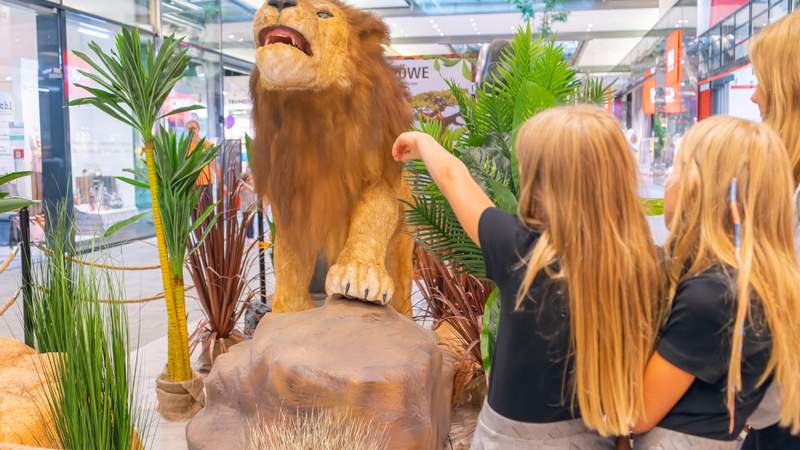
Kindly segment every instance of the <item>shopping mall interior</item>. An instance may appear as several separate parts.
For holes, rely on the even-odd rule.
[[[24,210],[3,209],[0,219],[0,337],[22,341],[44,353],[39,302],[48,295],[59,258],[109,286],[98,291],[97,304],[117,303],[126,316],[126,341],[136,377],[138,406],[143,409],[148,433],[139,422],[126,432],[135,441],[91,448],[206,449],[230,424],[228,416],[217,411],[221,397],[242,395],[237,404],[252,409],[247,396],[261,397],[258,376],[270,381],[274,398],[258,400],[271,405],[319,396],[327,406],[338,402],[307,379],[289,379],[292,367],[258,367],[253,374],[238,374],[236,393],[212,393],[209,386],[228,386],[225,370],[211,364],[233,344],[250,339],[261,318],[271,310],[283,270],[273,237],[293,234],[275,230],[275,211],[265,202],[237,194],[246,188],[261,192],[277,187],[260,178],[258,154],[271,138],[263,131],[295,126],[278,113],[270,117],[273,128],[257,127],[251,76],[275,62],[261,60],[266,29],[253,28],[255,18],[276,13],[279,21],[308,4],[319,9],[313,20],[337,19],[338,10],[323,9],[339,2],[373,15],[387,27],[381,56],[407,89],[408,129],[434,126],[455,145],[473,130],[475,110],[463,111],[464,102],[484,100],[501,65],[510,78],[509,53],[516,39],[533,39],[542,56],[555,48],[560,66],[568,70],[566,88],[600,86],[595,103],[618,121],[638,171],[638,196],[648,205],[647,220],[654,243],[662,246],[668,235],[664,214],[665,185],[682,141],[691,127],[713,116],[732,116],[761,123],[759,108],[751,99],[759,85],[750,58],[751,43],[765,28],[800,9],[799,0],[0,0],[0,174],[26,173],[0,181],[0,198],[27,199]],[[133,99],[92,101],[123,88],[104,79],[114,58],[119,57],[122,31],[137,29],[141,48],[163,49],[173,36],[180,39],[172,59],[179,71],[157,106],[157,129],[184,135],[191,130],[206,140],[198,149],[215,149],[214,181],[196,182],[195,192],[212,192],[207,217],[191,204],[185,216],[198,221],[185,235],[189,243],[161,242],[159,208],[169,235],[176,210],[155,205],[154,177],[162,184],[168,175],[149,173],[154,135],[119,117]],[[442,262],[417,239],[409,311],[421,330],[442,329],[450,307],[480,298],[477,308],[458,309],[476,327],[449,324],[448,332],[458,337],[461,355],[447,381],[453,390],[453,410],[426,412],[432,431],[408,419],[404,433],[435,437],[408,437],[387,422],[388,446],[348,446],[338,448],[468,448],[486,392],[484,340],[484,303],[490,291],[479,248],[469,243],[470,258],[479,258],[473,281],[449,280],[459,288],[445,293],[446,275],[426,275],[426,263],[456,277],[458,258],[442,257]],[[61,428],[27,421],[28,432],[13,433],[3,419],[13,396],[2,384],[17,376],[6,371],[0,347],[0,442],[39,448],[68,448]],[[173,383],[173,347],[179,328],[189,341],[191,365],[182,385],[197,401],[171,417],[161,378],[166,363]],[[330,292],[330,256],[315,251],[301,266],[315,267],[310,291],[318,306]],[[312,109],[303,120],[312,136],[327,127],[348,129],[352,116],[324,120]],[[321,196],[311,204],[288,202],[311,222],[317,217],[304,208],[337,212]],[[358,377],[350,374],[348,382],[332,381],[349,398],[369,397],[370,389],[348,383]],[[62,447],[22,438],[37,426],[59,437]],[[276,38],[311,55],[294,32],[283,28]],[[175,264],[172,247],[177,247],[185,261],[170,272],[180,286],[156,274]],[[285,169],[287,190],[297,178],[279,152],[269,161]],[[192,366],[206,379],[205,394],[191,390]],[[495,176],[503,164],[494,160],[489,190],[516,177]],[[382,404],[389,409],[411,401],[390,390]],[[265,343],[280,328],[276,318],[274,327],[258,327]],[[312,241],[326,222],[296,233]],[[249,444],[223,448],[336,448],[257,445]],[[53,237],[69,241],[66,256],[53,247]],[[353,400],[356,411],[377,407],[368,400]],[[236,273],[214,294],[225,269]],[[442,218],[444,232],[465,231]],[[459,369],[462,360],[474,352],[471,369]],[[389,123],[376,115],[374,135]],[[337,166],[330,157],[306,164]],[[331,420],[311,413],[302,423]],[[303,347],[301,362],[319,355]],[[507,156],[508,173],[517,169],[516,158]],[[244,212],[231,214],[222,210],[235,203]],[[298,184],[298,192],[316,183],[314,179]],[[328,178],[312,175],[324,190]],[[303,329],[314,342],[316,329]],[[219,220],[221,232],[206,224]],[[373,363],[353,354],[366,368]],[[432,443],[444,435],[447,446]],[[411,417],[420,411],[397,410]],[[410,217],[415,226],[426,217]],[[305,397],[293,391],[311,389]],[[322,377],[334,376],[311,367]],[[33,415],[29,404],[21,414]]]

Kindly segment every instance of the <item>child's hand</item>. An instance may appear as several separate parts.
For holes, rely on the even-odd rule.
[[[436,144],[432,137],[424,133],[418,132],[407,132],[400,135],[395,142],[393,146],[392,153],[393,158],[397,161],[402,161],[417,160],[421,159],[421,152],[425,146],[430,146],[430,141],[435,144]]]

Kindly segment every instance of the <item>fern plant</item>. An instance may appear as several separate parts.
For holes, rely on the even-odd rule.
[[[485,87],[470,96],[453,82],[448,83],[461,111],[465,124],[462,130],[446,130],[440,123],[422,121],[416,129],[429,134],[466,164],[473,176],[498,207],[510,212],[517,212],[519,185],[518,163],[513,148],[514,132],[527,120],[538,112],[558,105],[578,103],[601,103],[607,101],[609,89],[601,80],[581,78],[579,74],[566,60],[563,48],[552,41],[533,36],[530,24],[519,29],[509,47],[503,52],[497,69]],[[443,195],[421,163],[413,161],[408,167],[410,174],[408,178],[414,199],[408,203],[406,219],[420,245],[437,256],[455,270],[464,271],[482,279],[486,277],[481,249],[469,239]],[[489,369],[499,310],[496,292],[477,301],[489,301],[485,307],[481,346],[484,368]]]

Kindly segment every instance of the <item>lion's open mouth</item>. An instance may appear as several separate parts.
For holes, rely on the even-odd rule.
[[[276,44],[282,44],[294,47],[303,52],[308,56],[312,56],[311,46],[303,35],[296,30],[286,26],[280,25],[274,25],[263,29],[259,33],[259,42],[260,46]]]

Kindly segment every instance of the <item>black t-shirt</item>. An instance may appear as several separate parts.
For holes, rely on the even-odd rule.
[[[734,440],[741,432],[746,421],[761,401],[771,380],[758,387],[757,383],[766,368],[771,352],[771,339],[762,319],[762,310],[758,301],[751,301],[751,315],[756,321],[746,321],[742,362],[742,376],[743,388],[737,395],[735,406],[735,420],[733,433],[728,433],[730,419],[727,406],[727,378],[730,356],[733,323],[735,319],[736,297],[732,289],[733,280],[719,268],[715,267],[697,276],[683,280],[677,288],[669,317],[661,333],[657,348],[658,353],[673,365],[696,377],[688,390],[658,426],[684,433],[719,440]]]
[[[482,213],[479,224],[479,238],[485,261],[487,275],[500,288],[501,314],[489,383],[488,402],[495,411],[507,418],[518,421],[540,423],[567,420],[579,417],[578,411],[571,411],[571,360],[568,356],[570,348],[570,332],[565,285],[552,280],[543,273],[538,274],[529,290],[527,300],[515,311],[516,296],[524,277],[525,267],[521,262],[540,236],[540,232],[533,231],[524,226],[516,216],[495,208],[489,208]]]

